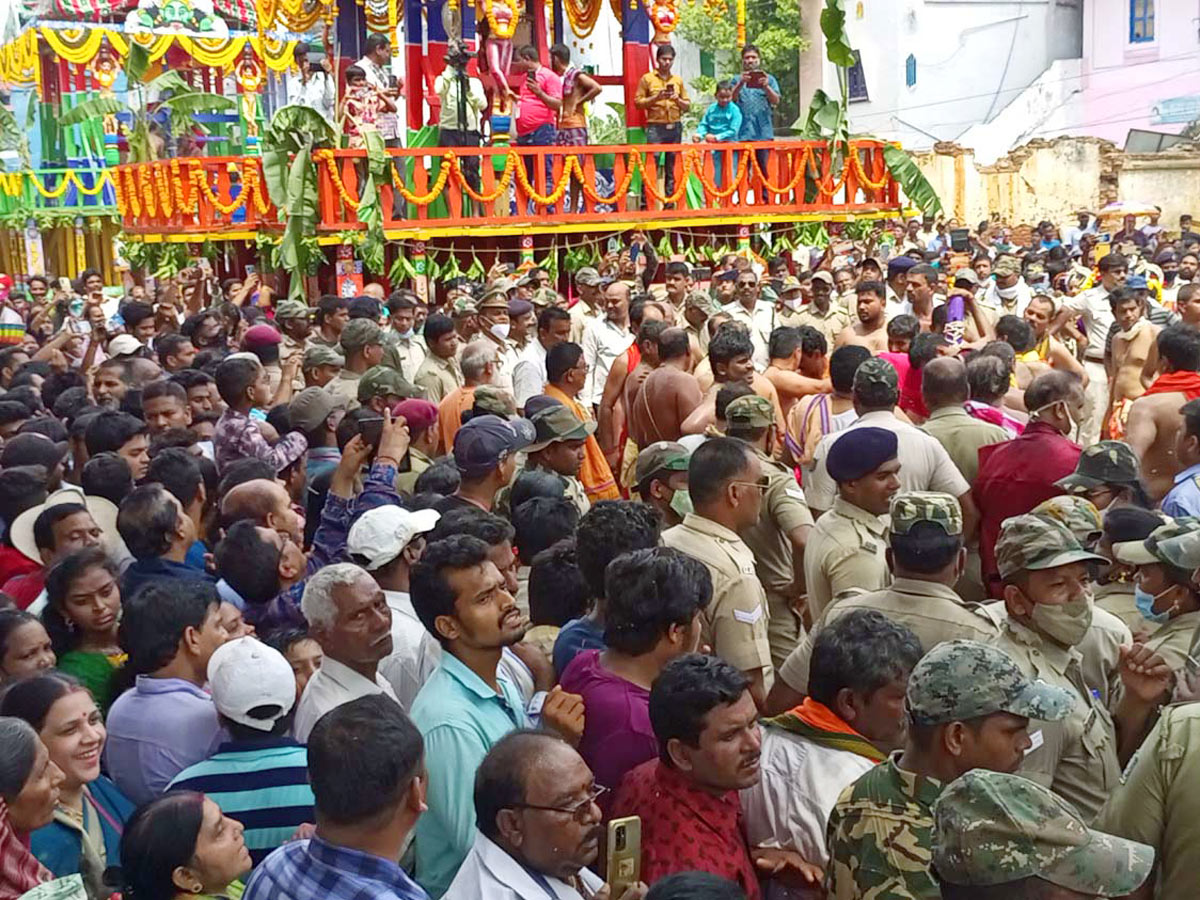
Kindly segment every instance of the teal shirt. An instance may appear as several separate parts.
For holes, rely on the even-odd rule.
[[[512,730],[532,727],[518,688],[500,678],[501,697],[454,656],[447,652],[414,699],[410,715],[424,737],[428,778],[427,801],[429,810],[418,819],[415,835],[416,875],[418,882],[435,900],[444,894],[474,843],[475,821],[473,792],[475,772],[490,748]]]

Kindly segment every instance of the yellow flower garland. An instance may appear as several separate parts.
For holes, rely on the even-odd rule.
[[[515,34],[520,18],[520,8],[513,0],[483,0],[485,13],[492,37],[503,39],[511,39]],[[503,3],[509,9],[511,16],[508,26],[502,28],[499,24],[494,11],[494,6],[496,2]]]

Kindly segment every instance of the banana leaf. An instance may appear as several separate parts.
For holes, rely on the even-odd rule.
[[[82,102],[71,109],[64,112],[58,118],[58,125],[65,127],[82,124],[91,120],[125,111],[126,107],[112,97],[95,97]]]
[[[846,26],[846,15],[843,0],[825,0],[825,5],[820,14],[820,28],[825,38],[827,59],[842,68],[848,68],[854,65],[856,61],[855,51],[850,47]]]
[[[315,146],[332,146],[336,140],[334,129],[326,119],[310,107],[294,104],[290,104],[282,107],[273,115],[264,135],[264,142],[283,147],[294,152],[298,149],[304,135],[310,136]]]
[[[311,159],[311,142],[306,141],[295,156],[289,169],[285,196],[289,199],[287,221],[278,252],[279,263],[290,275],[289,298],[306,302],[305,275],[308,269],[310,248],[303,241],[314,229],[318,213],[318,204],[316,171]]]
[[[130,40],[129,45],[129,52],[126,58],[124,69],[128,82],[132,84],[137,82],[141,82],[149,66],[149,53],[144,47]]]
[[[935,190],[909,155],[900,148],[890,144],[884,146],[884,160],[889,171],[911,202],[919,208],[926,216],[940,216],[943,211],[943,206]]]
[[[159,105],[166,107],[173,116],[177,114],[186,115],[203,112],[218,112],[228,110],[236,107],[236,102],[231,98],[208,92],[194,91],[176,94],[164,101]]]

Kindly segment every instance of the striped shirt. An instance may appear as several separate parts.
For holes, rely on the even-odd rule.
[[[171,783],[168,788],[201,791],[216,802],[223,812],[243,825],[245,842],[255,867],[272,851],[287,842],[300,824],[314,822],[314,797],[307,779],[307,749],[290,738],[265,738],[260,741],[222,743],[214,755],[185,769]]]

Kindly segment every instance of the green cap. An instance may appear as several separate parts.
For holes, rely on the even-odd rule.
[[[410,398],[418,395],[413,386],[393,367],[378,365],[368,369],[359,380],[357,391],[357,400],[363,404],[376,397],[389,395],[404,398]]]
[[[1077,562],[1094,561],[1104,563],[1106,559],[1085,550],[1066,526],[1054,520],[1030,513],[1005,519],[995,546],[995,554],[999,576],[1004,580],[1022,571],[1044,570]]]
[[[1117,561],[1129,565],[1147,565],[1161,563],[1176,565],[1180,568],[1193,568],[1186,564],[1177,564],[1167,557],[1162,549],[1162,544],[1167,542],[1176,542],[1180,539],[1200,532],[1200,520],[1193,517],[1180,517],[1157,528],[1143,541],[1137,540],[1113,544],[1114,557]],[[1174,543],[1170,551],[1172,557],[1180,558],[1180,544]]]
[[[636,459],[635,479],[638,484],[653,476],[663,472],[687,472],[690,460],[689,451],[681,444],[670,441],[658,441],[647,446],[640,451]]]
[[[954,640],[939,643],[924,656],[911,671],[907,686],[907,707],[913,722],[919,725],[936,725],[968,720],[1003,712],[1038,720],[1055,721],[1066,718],[1076,701],[1070,691],[1039,681],[1031,681],[1021,672],[1008,654],[993,646],[970,640]]]
[[[592,421],[584,422],[577,418],[566,406],[558,405],[549,407],[535,414],[531,420],[536,430],[535,442],[526,448],[529,453],[540,451],[554,442],[584,440],[596,431],[596,423]]]
[[[1138,481],[1140,474],[1138,458],[1128,444],[1118,441],[1105,440],[1092,445],[1083,450],[1079,458],[1074,472],[1055,483],[1068,493],[1083,493],[1090,489],[1107,484],[1132,484]]]
[[[932,864],[942,881],[965,886],[1003,885],[1033,876],[1088,896],[1119,897],[1135,891],[1149,876],[1154,862],[1154,848],[1088,828],[1085,822],[1069,804],[1039,784],[1019,776],[976,768],[947,785],[933,807]]]
[[[730,402],[726,408],[725,419],[728,427],[740,426],[747,428],[765,428],[775,424],[774,407],[769,399],[754,394],[749,394],[737,398]]]
[[[316,344],[310,346],[305,350],[302,360],[302,369],[307,370],[324,365],[331,365],[344,366],[346,359],[334,348],[323,345]]]
[[[535,291],[531,301],[536,309],[543,309],[557,305],[561,302],[561,297],[558,292],[546,286]]]
[[[935,523],[942,527],[947,535],[963,535],[963,519],[961,505],[955,497],[947,493],[916,491],[908,491],[895,494],[890,503],[891,529],[892,534],[906,534],[914,525],[924,522]]]
[[[480,385],[475,388],[473,396],[473,406],[492,414],[507,419],[517,415],[515,401],[511,394],[498,386],[492,385]]]
[[[1200,527],[1192,526],[1185,533],[1157,542],[1156,553],[1164,560],[1177,568],[1191,570],[1200,568]]]
[[[853,383],[855,388],[865,384],[882,384],[898,391],[898,374],[896,368],[888,361],[879,357],[871,357],[861,363],[855,372]]]
[[[1065,495],[1055,497],[1042,502],[1032,510],[1031,514],[1045,517],[1058,522],[1067,528],[1084,548],[1092,547],[1102,534],[1102,519],[1098,509],[1089,501],[1082,497]]]
[[[278,302],[275,306],[276,315],[275,316],[276,320],[308,318],[312,311],[309,307],[298,301],[285,299]]]
[[[475,315],[478,311],[475,301],[469,294],[463,293],[454,298],[451,309],[451,316]]]
[[[344,408],[344,403],[322,387],[309,387],[299,392],[288,405],[289,425],[306,433],[313,431],[337,409]]]
[[[693,290],[686,293],[684,301],[685,307],[694,307],[699,309],[710,316],[720,312],[721,310],[721,305],[710,293],[700,290]]]
[[[343,351],[347,354],[359,351],[371,344],[383,344],[383,332],[379,325],[371,319],[365,318],[357,318],[347,323],[340,336],[340,344]]]

